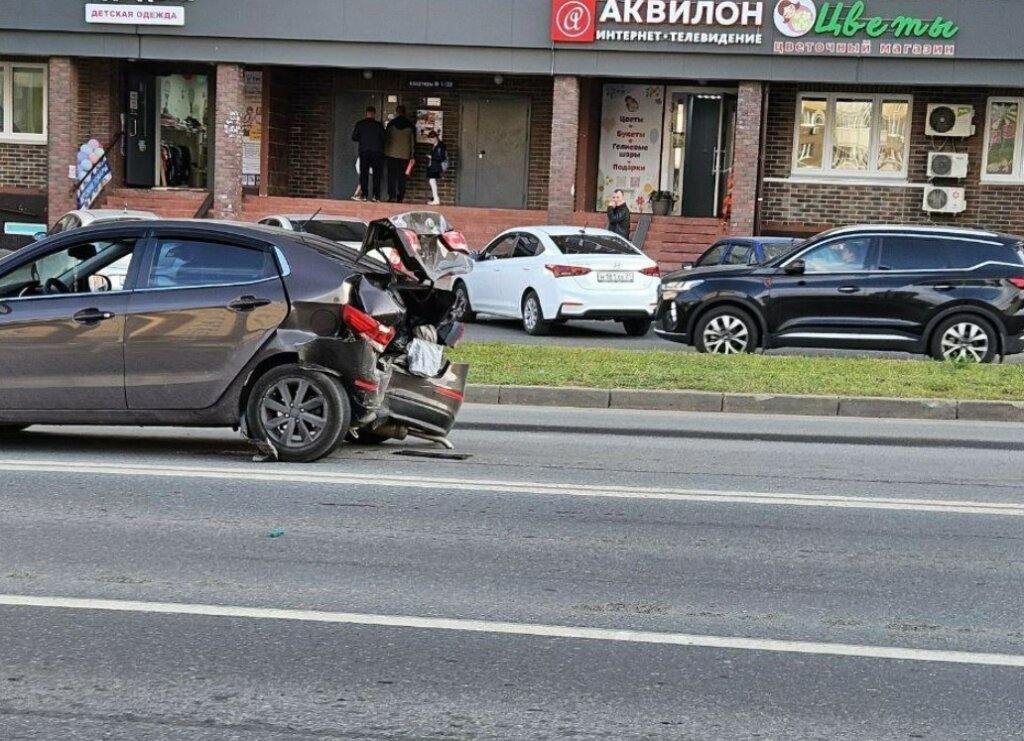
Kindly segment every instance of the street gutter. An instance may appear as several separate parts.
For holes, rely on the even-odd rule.
[[[467,390],[466,403],[478,404],[656,411],[721,412],[736,414],[764,414],[901,419],[958,420],[997,422],[1024,422],[1024,401],[997,401],[868,397],[743,394],[693,391],[650,391],[642,390],[471,384]]]

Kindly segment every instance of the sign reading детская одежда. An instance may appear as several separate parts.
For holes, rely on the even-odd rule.
[[[164,5],[161,0],[126,0],[122,3],[117,0],[104,0],[99,3],[87,3],[85,7],[85,19],[87,23],[98,24],[182,26],[185,24],[185,8],[180,5]],[[178,2],[192,2],[192,0],[178,0]]]
[[[682,47],[731,47],[749,53],[873,56],[947,57],[956,56],[955,40],[960,28],[954,21],[940,16],[923,17],[907,13],[878,14],[873,8],[884,3],[859,0],[836,2],[821,0],[552,0],[552,41],[566,43],[622,42]],[[918,0],[901,0],[884,4],[901,8],[928,6]]]

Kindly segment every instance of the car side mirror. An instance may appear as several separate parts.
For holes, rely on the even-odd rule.
[[[692,261],[682,262],[681,268],[684,270],[690,270],[694,269],[695,263]]]
[[[804,260],[794,260],[785,267],[785,273],[791,275],[798,275],[806,273],[806,265]]]

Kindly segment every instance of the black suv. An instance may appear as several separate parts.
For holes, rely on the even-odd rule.
[[[924,353],[936,358],[990,363],[995,357],[1024,352],[1024,238],[994,232],[940,227],[860,226],[827,231],[804,243],[800,248],[761,266],[714,267],[670,273],[661,282],[655,332],[665,339],[694,345],[698,351],[727,354],[787,346],[885,350]]]

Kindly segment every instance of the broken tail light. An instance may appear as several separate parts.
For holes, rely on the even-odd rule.
[[[650,277],[660,277],[660,267],[656,266],[641,269],[640,274]]]
[[[396,334],[396,330],[381,323],[373,317],[349,305],[345,305],[342,310],[342,318],[344,322],[356,336],[367,342],[378,352],[383,352],[393,339]]]
[[[1024,291],[1024,278],[1021,278],[1010,278],[1009,282],[1017,288]]]
[[[554,278],[572,277],[582,276],[590,273],[591,269],[586,267],[548,264],[544,267],[553,274]]]
[[[470,254],[468,243],[462,233],[457,231],[447,231],[442,236],[442,240],[449,250]]]

